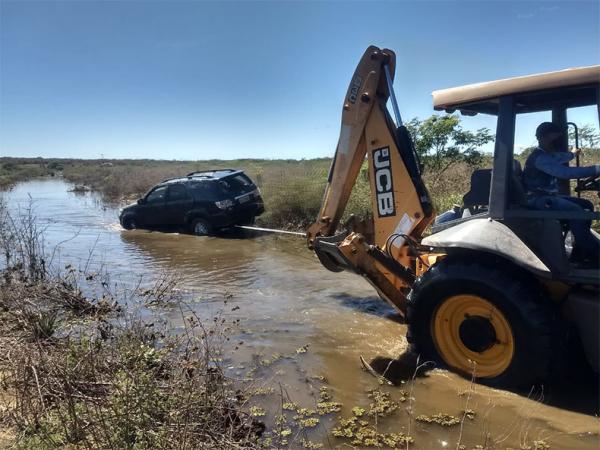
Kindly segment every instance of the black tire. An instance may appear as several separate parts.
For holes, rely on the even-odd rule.
[[[554,325],[556,313],[553,305],[535,279],[507,264],[503,265],[493,261],[479,261],[467,262],[449,257],[435,265],[417,280],[408,298],[407,312],[408,332],[407,338],[422,360],[431,360],[443,367],[448,367],[470,378],[474,373],[463,369],[467,361],[479,360],[484,362],[484,355],[497,354],[502,363],[486,376],[477,377],[477,367],[474,374],[479,382],[495,387],[515,387],[530,386],[548,377],[553,357],[553,344],[556,338]],[[489,309],[485,316],[456,313],[452,316],[453,311],[460,311],[469,302],[474,301],[477,306],[478,298],[492,304],[495,310]],[[503,343],[496,333],[497,326],[502,329],[502,323],[508,324],[509,333],[512,337],[512,344]],[[445,329],[456,330],[452,338],[452,333],[444,333]],[[448,362],[462,361],[463,367]],[[459,305],[453,310],[448,305]]]
[[[190,229],[192,233],[198,236],[210,236],[213,232],[213,228],[209,222],[204,219],[196,218],[191,221]]]
[[[127,230],[132,230],[137,228],[138,226],[135,217],[131,216],[126,216],[128,217],[123,218],[122,223],[123,228]]]

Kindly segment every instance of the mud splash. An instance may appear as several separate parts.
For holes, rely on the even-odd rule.
[[[479,445],[497,448],[545,448],[595,448],[599,447],[598,378],[574,368],[575,374],[562,385],[519,394],[482,387],[441,369],[423,370],[415,375],[416,360],[402,356],[406,349],[405,326],[393,310],[379,300],[369,284],[355,275],[329,273],[305,248],[301,238],[227,234],[219,237],[201,238],[181,234],[122,230],[117,223],[117,209],[103,204],[94,194],[69,192],[71,186],[59,180],[38,180],[18,185],[4,196],[12,210],[27,208],[31,196],[35,213],[45,229],[46,246],[57,249],[53,264],[107,267],[114,281],[133,285],[141,279],[151,280],[165,272],[179,276],[181,293],[193,300],[193,309],[206,318],[221,310],[228,319],[240,319],[241,330],[232,338],[224,359],[231,376],[254,380],[257,402],[254,412],[262,416],[272,430],[286,431],[285,439],[295,448],[314,443],[333,448],[374,444],[406,446],[406,435],[414,440],[410,448],[457,448],[458,439],[470,449]],[[376,395],[395,407],[369,417],[375,388],[382,393]],[[360,356],[395,384],[382,383],[361,367]],[[179,311],[159,311],[178,328]],[[288,430],[284,421],[295,421],[304,426]],[[282,396],[292,407],[283,409]],[[389,441],[377,441],[377,433]],[[323,407],[322,402],[341,405]],[[343,435],[352,432],[352,439]]]

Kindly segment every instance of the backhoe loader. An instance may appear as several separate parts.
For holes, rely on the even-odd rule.
[[[485,114],[496,116],[497,122],[493,167],[475,172],[459,218],[435,226],[432,200],[421,177],[422,166],[408,130],[403,124],[393,89],[396,59],[393,51],[372,46],[365,51],[351,79],[343,104],[340,136],[317,220],[307,229],[307,243],[327,269],[334,271],[350,270],[362,276],[372,284],[379,294],[403,315],[408,324],[408,340],[423,360],[430,360],[489,385],[503,387],[528,385],[547,378],[555,368],[568,333],[575,329],[589,364],[598,372],[599,362],[600,271],[582,269],[570,264],[565,241],[567,219],[599,220],[599,212],[567,212],[532,210],[528,208],[514,155],[515,118],[519,114],[550,110],[553,122],[566,129],[568,109],[600,104],[600,65],[445,89],[433,93],[435,110],[466,115]],[[366,156],[372,200],[372,217],[360,221],[351,217],[341,232],[341,217]],[[579,190],[598,190],[597,178],[581,181]],[[396,120],[388,112],[388,99]]]

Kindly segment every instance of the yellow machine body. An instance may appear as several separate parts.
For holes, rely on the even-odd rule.
[[[324,266],[333,271],[350,270],[366,278],[379,293],[403,315],[410,311],[408,326],[424,357],[436,359],[462,373],[468,373],[476,369],[476,375],[496,386],[531,382],[547,373],[552,353],[550,336],[555,334],[553,309],[562,302],[577,326],[592,366],[598,367],[597,323],[588,320],[595,315],[581,311],[598,311],[597,282],[567,282],[557,279],[520,235],[510,228],[511,221],[495,220],[490,216],[458,221],[441,231],[424,238],[424,233],[435,217],[432,203],[422,178],[420,163],[407,129],[403,126],[392,88],[396,59],[393,51],[370,46],[364,53],[352,77],[343,104],[340,136],[317,220],[307,229],[307,244],[317,255]],[[372,216],[359,221],[352,217],[340,230],[340,221],[365,159],[368,165],[371,196]],[[467,94],[479,100],[480,84],[468,88],[434,93],[435,100],[446,109],[451,100],[464,101]],[[536,88],[540,81],[539,77],[531,77],[531,83],[524,87],[522,78],[496,82],[489,95],[502,94]],[[588,82],[593,71],[579,70],[568,82]],[[496,154],[503,155],[508,147],[502,141],[496,143]],[[485,112],[498,107],[495,101],[479,105]],[[500,206],[507,204],[507,193],[496,200]],[[557,82],[554,75],[543,75],[542,80]],[[396,119],[394,123],[388,109],[389,99]],[[540,306],[535,299],[545,297],[549,299]],[[501,115],[498,130],[506,128]],[[522,370],[529,363],[533,369]]]

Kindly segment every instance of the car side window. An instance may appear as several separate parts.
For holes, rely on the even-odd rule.
[[[175,201],[186,200],[190,198],[189,194],[187,191],[186,187],[180,184],[175,184],[170,186],[169,185],[168,196],[168,201]]]
[[[163,202],[165,198],[167,190],[167,186],[161,186],[152,191],[146,198],[146,202],[150,204],[154,204]]]

